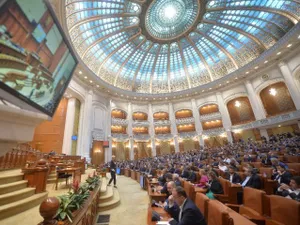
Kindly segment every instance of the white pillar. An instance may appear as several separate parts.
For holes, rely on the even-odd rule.
[[[72,138],[74,126],[75,113],[76,99],[77,98],[69,98],[68,101],[66,117],[65,123],[64,136],[63,142],[62,153],[67,155],[71,155],[72,143]]]
[[[129,155],[130,153],[130,160],[134,160],[134,142],[133,138],[130,138],[129,141],[129,145],[130,151]]]
[[[191,99],[193,114],[195,121],[195,125],[198,138],[199,137],[198,139],[200,146],[203,146],[201,140],[201,136],[203,132],[203,128],[201,123],[200,118],[199,112],[197,108],[195,99]]]
[[[200,146],[204,147],[205,143],[204,142],[203,135],[201,135],[200,134],[199,139]]]
[[[220,92],[219,91],[216,95],[219,109],[220,113],[221,113],[223,125],[226,131],[228,140],[231,144],[233,139],[232,140],[231,129],[231,122],[227,108],[225,105],[223,98]]]
[[[81,155],[83,155],[82,146],[82,138],[81,138],[83,134],[83,123],[84,113],[84,109],[85,103],[83,102],[81,102],[80,107],[79,123],[78,130],[77,148],[76,151],[77,155],[83,156]]]
[[[266,119],[265,111],[261,102],[258,98],[255,92],[251,82],[248,80],[244,83],[247,90],[249,100],[255,116],[256,120]]]
[[[92,107],[93,91],[91,90],[87,92],[85,98],[84,110],[83,125],[83,133],[81,137],[82,139],[82,154],[85,158],[86,156],[87,161],[90,162],[90,152],[92,139],[90,138],[92,137],[91,133],[91,129],[92,121],[91,122],[92,114]]]
[[[153,116],[153,112],[152,105],[150,104],[148,104],[148,114],[149,128],[149,132],[151,139],[151,145],[152,155],[153,157],[156,156],[156,151],[155,138],[154,121]]]
[[[107,160],[107,161],[111,161],[112,157],[112,144],[111,127],[111,119],[112,121],[111,114],[112,104],[112,100],[109,101],[107,116],[108,116],[108,119],[107,132],[107,136],[109,143],[109,148],[106,149],[105,153],[107,153],[107,156],[105,156]]]
[[[171,132],[174,138],[174,144],[176,154],[178,152],[179,152],[178,134],[176,123],[175,115],[172,103],[169,103],[169,117],[171,125]]]
[[[265,137],[267,140],[268,142],[269,140],[269,136],[266,129],[260,129],[259,132],[260,130],[260,135]]]
[[[132,123],[133,125],[132,116],[132,104],[130,101],[128,104],[128,113],[127,117],[128,123],[127,132],[129,136],[130,154],[130,160],[133,160],[134,158],[134,142],[133,138]]]
[[[292,98],[297,110],[300,110],[300,93],[298,89],[297,90],[296,81],[293,77],[291,72],[287,64],[283,61],[278,64],[280,65],[278,65],[284,78],[285,82],[290,93],[291,97]]]

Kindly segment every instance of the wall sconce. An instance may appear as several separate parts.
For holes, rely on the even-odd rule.
[[[235,105],[238,109],[241,105],[242,104],[238,101],[237,102],[236,100]]]
[[[271,88],[269,91],[270,95],[275,96],[276,96],[277,92],[275,88]]]
[[[221,133],[220,137],[224,138],[228,136],[226,134],[222,134]]]
[[[112,145],[112,148],[116,148],[116,145]]]
[[[99,149],[97,149],[93,152],[97,153],[101,153],[101,150]]]
[[[203,140],[205,140],[209,138],[208,136],[204,135],[203,136]]]

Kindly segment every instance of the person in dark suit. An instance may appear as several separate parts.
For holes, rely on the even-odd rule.
[[[284,184],[280,184],[282,185],[278,188],[277,193],[278,194],[284,197],[292,199],[300,202],[300,176],[295,176],[291,178],[290,185]]]
[[[236,184],[241,183],[241,176],[240,178],[239,174],[236,173],[236,169],[232,166],[230,166],[229,169],[228,173],[226,173],[226,179],[230,181],[231,183]]]
[[[257,175],[257,171],[254,168],[250,167],[245,167],[244,170],[245,170],[244,172],[246,176],[246,178],[241,182],[242,187],[250,187],[258,189],[261,189],[262,186],[260,177]]]
[[[173,189],[172,194],[173,198],[180,209],[178,213],[178,221],[173,218],[169,220],[169,224],[172,225],[206,225],[206,221],[205,221],[204,217],[198,208],[193,202],[193,201],[188,198],[187,199],[187,195],[185,191],[182,187],[177,187]],[[171,212],[173,208],[172,205],[174,203],[172,199],[169,199],[169,209]]]
[[[278,181],[279,184],[284,184],[289,185],[290,183],[290,182],[292,175],[290,172],[286,171],[286,169],[283,165],[279,165],[275,168],[277,168],[277,172],[276,173],[272,175],[272,180],[274,180]]]
[[[167,183],[171,181],[172,181],[173,177],[171,173],[167,173],[165,176],[166,181],[163,186],[158,186],[157,189],[159,191],[163,194],[167,194],[167,198],[169,197],[169,193],[167,187]]]
[[[112,159],[110,163],[110,168],[111,178],[108,184],[108,186],[110,186],[112,181],[114,181],[114,187],[118,187],[116,185],[116,166],[115,161],[115,157],[113,154]]]

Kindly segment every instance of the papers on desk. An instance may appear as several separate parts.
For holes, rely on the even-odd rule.
[[[170,225],[168,221],[159,221],[155,224],[158,225]]]

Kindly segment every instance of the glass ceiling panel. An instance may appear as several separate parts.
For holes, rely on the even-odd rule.
[[[84,62],[95,74],[108,83],[124,89],[144,93],[163,93],[183,90],[204,84],[212,80],[221,78],[236,70],[260,56],[263,52],[271,47],[298,23],[300,15],[300,1],[284,0],[217,0],[209,0],[206,4],[196,0],[168,0],[154,1],[149,4],[137,1],[119,0],[84,0],[76,1],[66,0],[66,20],[73,46]]]

